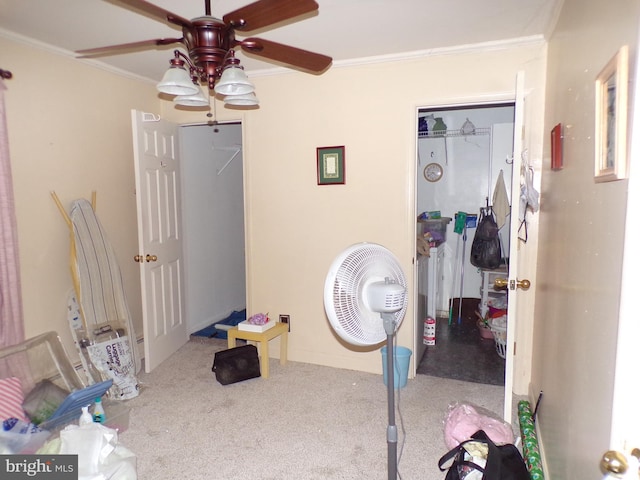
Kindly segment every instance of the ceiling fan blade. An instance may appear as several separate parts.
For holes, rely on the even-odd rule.
[[[259,38],[248,38],[239,43],[243,51],[258,56],[314,73],[321,73],[332,64],[332,58],[324,55]]]
[[[132,8],[145,13],[160,21],[167,22],[183,27],[191,28],[193,25],[191,21],[171,12],[153,4],[143,0],[109,0],[113,3],[118,3],[126,5]]]
[[[225,23],[233,25],[236,30],[249,31],[260,29],[304,14],[312,12],[318,9],[318,5],[315,0],[259,0],[227,14],[223,18]]]
[[[109,46],[80,50],[74,52],[80,55],[78,58],[88,58],[100,56],[116,55],[127,51],[155,46],[168,45],[176,43],[183,43],[183,38],[169,38],[165,39],[156,39]]]

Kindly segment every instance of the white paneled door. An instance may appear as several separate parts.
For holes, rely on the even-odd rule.
[[[517,297],[518,289],[523,287],[518,274],[519,270],[524,270],[519,262],[521,244],[518,239],[518,235],[520,224],[520,199],[522,179],[520,173],[523,169],[522,160],[526,157],[523,139],[524,125],[524,72],[518,72],[516,79],[516,94],[514,128],[511,199],[509,261],[508,285],[507,290],[508,294],[507,329],[505,375],[505,390],[503,415],[506,422],[512,422],[512,411],[514,379],[515,332],[517,331]],[[529,289],[526,285],[523,289]]]
[[[138,251],[134,259],[140,263],[145,361],[145,371],[150,372],[188,341],[185,316],[183,270],[179,162],[178,127],[151,114],[133,110],[132,116],[138,224]]]

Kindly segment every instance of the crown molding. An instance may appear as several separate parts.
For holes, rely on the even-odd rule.
[[[12,41],[50,53],[75,60],[87,65],[134,80],[155,84],[157,81],[104,63],[98,60],[87,58],[78,58],[75,52],[54,46],[16,33],[5,29],[0,28],[0,36]]]
[[[545,45],[546,41],[543,35],[532,35],[534,36],[520,37],[503,40],[461,45],[457,46],[436,48],[391,54],[334,61],[330,68],[341,68],[365,65],[399,62],[438,56],[450,56],[511,49],[516,48],[532,46],[540,46]],[[291,73],[295,71],[284,67],[275,67],[266,69],[246,71],[247,75],[256,77],[258,76],[279,75],[287,72]]]
[[[375,64],[400,62],[439,56],[449,56],[501,50],[522,47],[543,45],[546,41],[543,35],[534,35],[503,40],[428,49],[359,58],[334,61],[330,68],[342,68]],[[86,58],[77,58],[74,52],[47,44],[5,29],[0,29],[0,36],[50,53],[70,58],[103,70],[136,80],[156,84],[157,80],[135,74],[106,64],[98,60]],[[298,72],[296,70],[284,67],[275,67],[266,69],[246,70],[247,76],[252,77],[279,75]]]

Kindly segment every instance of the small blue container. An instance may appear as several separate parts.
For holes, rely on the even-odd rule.
[[[412,354],[411,350],[405,347],[400,346],[394,348],[394,388],[397,389],[405,387],[407,382],[410,362],[410,358]],[[383,380],[386,387],[388,384],[387,375],[387,347],[385,346],[381,348],[383,371]]]

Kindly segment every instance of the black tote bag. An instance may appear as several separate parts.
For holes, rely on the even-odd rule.
[[[460,473],[472,469],[483,472],[482,480],[531,480],[527,467],[518,449],[512,444],[496,446],[484,431],[480,430],[473,434],[471,439],[464,441],[441,457],[438,464],[441,471],[448,471],[444,480],[462,480],[465,476]],[[486,464],[484,468],[466,459],[464,445],[474,441],[483,443],[488,446],[488,455]],[[449,467],[444,465],[453,460]]]

